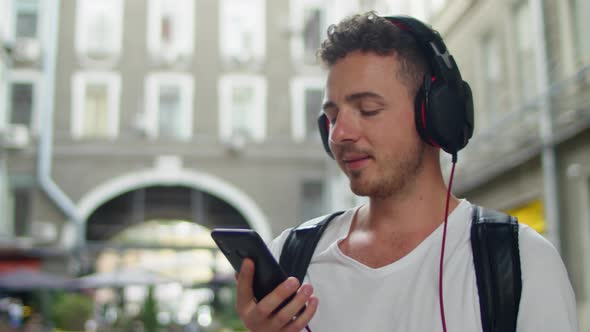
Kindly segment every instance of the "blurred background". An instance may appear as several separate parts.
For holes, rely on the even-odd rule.
[[[234,311],[233,271],[208,237],[213,227],[247,227],[258,231],[265,240],[309,218],[364,202],[350,193],[346,179],[322,150],[315,123],[322,99],[325,73],[314,57],[329,25],[352,13],[374,10],[383,15],[406,14],[425,20],[441,33],[475,94],[476,134],[466,149],[460,153],[454,193],[473,202],[512,213],[544,235],[561,252],[576,294],[581,331],[590,332],[590,39],[590,0],[51,0],[0,0],[0,331],[244,331]],[[442,156],[444,174],[449,174],[450,157]]]

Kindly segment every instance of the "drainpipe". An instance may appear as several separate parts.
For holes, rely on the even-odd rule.
[[[53,119],[55,107],[55,83],[57,60],[58,31],[60,0],[54,0],[52,1],[41,2],[47,7],[43,8],[45,14],[47,18],[43,38],[44,45],[43,68],[44,74],[42,79],[43,83],[43,87],[41,105],[42,118],[40,130],[37,172],[39,182],[42,188],[53,202],[62,210],[69,222],[73,224],[75,231],[75,243],[72,249],[76,250],[84,242],[82,223],[82,219],[78,210],[75,204],[59,187],[51,177],[53,132]]]
[[[560,252],[560,213],[559,202],[560,198],[558,180],[557,158],[553,133],[554,121],[553,117],[549,91],[550,86],[549,82],[547,52],[543,0],[531,0],[530,5],[534,29],[533,35],[542,37],[540,38],[532,38],[535,42],[535,52],[537,84],[537,91],[541,91],[541,97],[539,102],[540,110],[539,116],[540,132],[540,136],[542,144],[542,168],[544,188],[544,212],[548,239]]]

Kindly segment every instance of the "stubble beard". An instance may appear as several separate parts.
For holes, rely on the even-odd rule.
[[[406,192],[410,187],[423,167],[423,162],[425,150],[424,143],[417,143],[415,148],[407,151],[397,159],[392,157],[382,162],[378,167],[377,176],[367,176],[367,174],[363,174],[364,170],[356,171],[351,171],[348,175],[350,182],[350,187],[353,193],[359,196],[367,196],[371,198],[381,199],[400,195]]]

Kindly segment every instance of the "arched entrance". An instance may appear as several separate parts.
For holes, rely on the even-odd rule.
[[[178,215],[190,213],[191,218],[186,220],[195,220],[192,214],[199,201],[204,204],[209,203],[213,213],[218,215],[218,220],[228,220],[219,216],[223,211],[217,213],[215,209],[225,210],[230,215],[240,214],[247,226],[257,231],[263,239],[270,240],[272,236],[271,229],[266,217],[254,201],[245,193],[231,184],[221,179],[211,175],[193,170],[179,169],[172,170],[156,168],[127,174],[109,180],[83,196],[78,203],[78,209],[83,223],[82,227],[84,235],[90,235],[86,229],[90,218],[108,217],[108,213],[116,213],[115,210],[123,205],[132,204],[131,200],[135,199],[141,201],[141,191],[146,196],[148,188],[153,188],[149,194],[165,196],[171,207],[182,205],[191,207],[177,211]],[[161,207],[150,207],[147,211],[155,216],[159,213],[168,215],[174,212],[172,208]],[[234,220],[230,223],[241,224],[241,221]],[[126,211],[131,217],[135,212]],[[102,205],[106,205],[105,209],[101,209]],[[108,224],[108,220],[102,223]],[[218,226],[223,226],[223,222]]]
[[[235,227],[246,228],[250,227],[245,217],[234,207],[216,196],[191,188],[180,186],[168,186],[156,185],[129,191],[121,194],[106,202],[91,213],[87,219],[85,237],[87,241],[94,242],[108,241],[127,228],[152,220],[180,220],[193,222],[210,229],[217,227]]]

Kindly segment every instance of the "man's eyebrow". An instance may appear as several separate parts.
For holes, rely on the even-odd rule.
[[[368,91],[364,92],[360,92],[351,94],[345,97],[346,102],[352,102],[360,100],[366,98],[375,98],[380,100],[384,100],[384,98],[380,95],[376,93]],[[323,103],[322,108],[324,111],[329,108],[336,108],[337,106],[334,102],[327,100],[329,101],[327,101]]]
[[[376,93],[368,91],[364,92],[354,93],[345,97],[346,101],[351,102],[361,99],[366,98],[376,98],[381,100],[385,99],[382,96]]]

